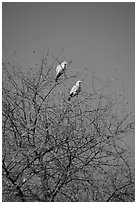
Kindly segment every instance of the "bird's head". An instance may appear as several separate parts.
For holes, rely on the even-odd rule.
[[[76,83],[77,87],[78,86],[80,85],[82,81],[78,80]]]
[[[67,62],[65,61],[61,63],[61,66],[64,68],[66,68],[67,64]]]

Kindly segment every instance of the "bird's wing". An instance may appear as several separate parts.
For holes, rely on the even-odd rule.
[[[56,74],[57,74],[62,71],[62,68],[59,64],[56,68]]]
[[[74,85],[71,90],[70,93],[71,94],[76,92],[77,91],[77,87],[78,86]]]

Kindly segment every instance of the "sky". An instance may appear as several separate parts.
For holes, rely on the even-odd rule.
[[[89,71],[85,82],[87,87],[92,89],[92,71],[94,71],[98,77],[106,78],[109,74],[111,76],[117,69],[119,75],[124,81],[123,89],[125,93],[130,109],[134,111],[135,97],[135,4],[132,2],[88,2],[84,3],[80,2],[62,2],[22,3],[13,3],[8,2],[2,3],[2,40],[9,49],[16,50],[17,57],[22,64],[34,64],[33,49],[47,49],[48,46],[57,56],[63,47],[65,57],[73,59],[72,65],[78,69],[83,67],[87,67]]]

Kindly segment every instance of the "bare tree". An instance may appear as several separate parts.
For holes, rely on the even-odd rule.
[[[62,56],[55,57],[48,52],[42,54],[39,65],[28,69],[27,73],[17,62],[3,60],[3,105],[2,116],[3,128],[3,157],[2,161],[3,175],[3,201],[44,201],[56,201],[61,202],[65,201],[78,202],[88,201],[92,202],[115,201],[134,201],[134,168],[130,165],[129,161],[132,155],[130,148],[126,147],[124,138],[128,135],[134,134],[134,119],[133,114],[127,111],[123,100],[116,96],[116,92],[108,93],[112,80],[108,79],[102,82],[102,86],[95,89],[94,79],[96,80],[95,74],[92,76],[93,82],[93,89],[90,93],[86,91],[82,91],[78,96],[69,101],[68,100],[69,91],[72,86],[72,82],[78,78],[79,74],[72,74],[71,70],[71,65],[72,61],[70,59],[65,75],[61,76],[57,83],[55,83],[55,68],[63,60]]]

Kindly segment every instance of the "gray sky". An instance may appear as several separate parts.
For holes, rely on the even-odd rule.
[[[114,68],[117,67],[125,82],[125,93],[129,102],[131,109],[134,108],[134,97],[135,87],[134,83],[135,73],[135,35],[134,20],[135,16],[134,9],[134,3],[122,2],[124,3],[116,2],[113,3],[109,2],[107,3],[103,2],[99,3],[95,2],[83,3],[69,3],[50,3],[44,2],[46,3],[3,3],[2,19],[3,23],[3,42],[5,42],[9,48],[16,50],[18,59],[24,64],[29,63],[33,64],[33,56],[32,51],[37,48],[45,49],[49,46],[55,54],[62,48],[64,49],[64,55],[69,58],[73,57],[73,66],[78,68],[85,66],[89,69],[87,80],[88,87],[92,89],[91,76],[91,70],[96,71],[98,76],[105,77],[110,73],[112,73]]]

